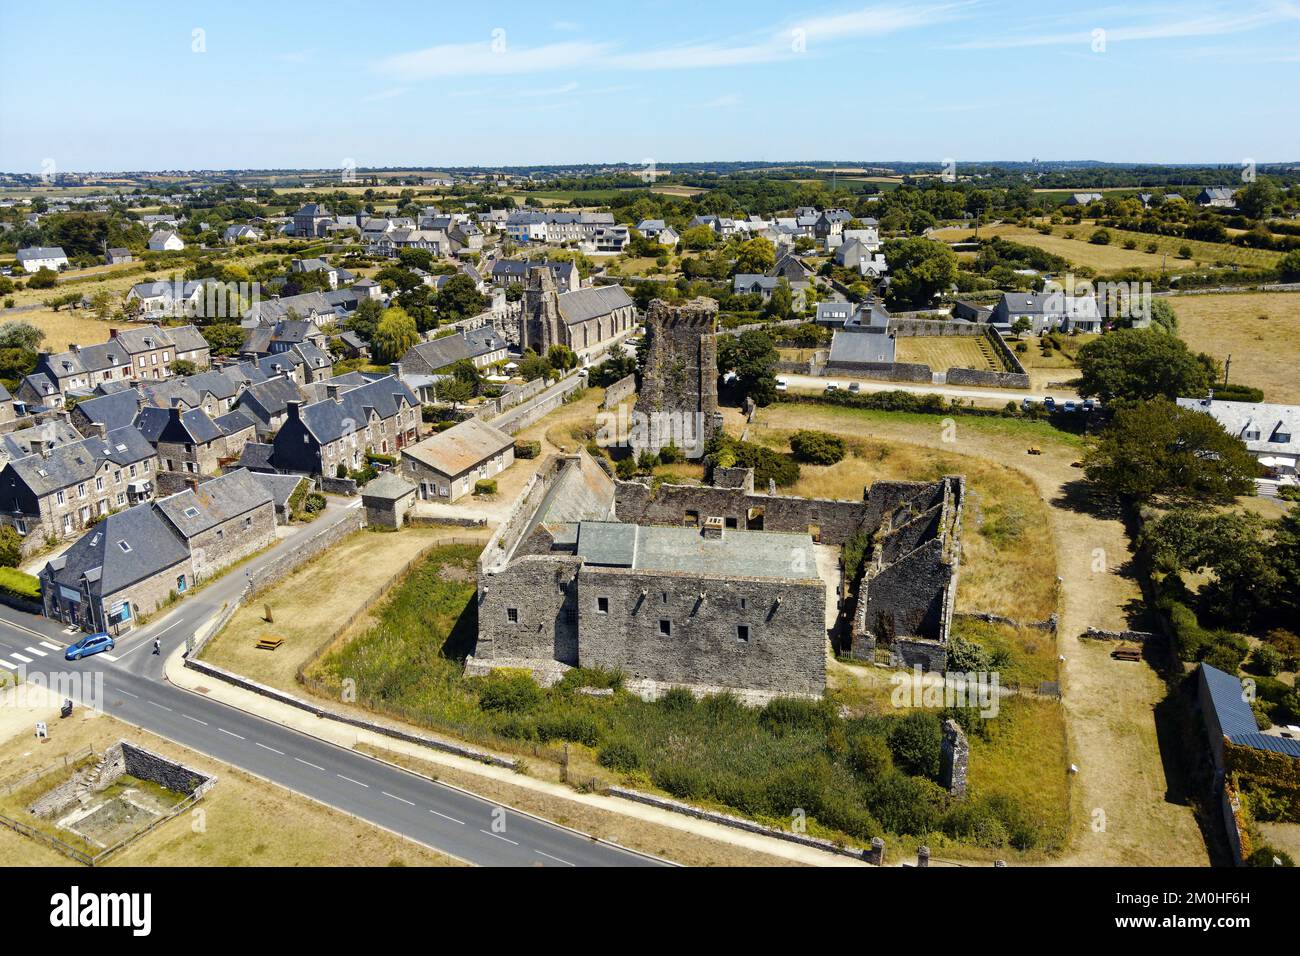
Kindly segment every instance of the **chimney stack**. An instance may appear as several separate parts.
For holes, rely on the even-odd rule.
[[[286,410],[287,418],[293,420],[300,420],[300,412],[301,402],[296,400],[286,401]]]
[[[117,339],[119,330],[115,328],[109,328],[109,336],[110,340]]]
[[[38,455],[47,456],[48,452],[45,441],[42,439],[33,438],[30,444],[32,455]]]
[[[195,478],[186,478],[186,484],[191,492],[197,493],[198,489],[198,480]]]

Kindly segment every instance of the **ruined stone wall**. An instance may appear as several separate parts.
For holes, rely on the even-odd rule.
[[[864,378],[896,382],[930,383],[934,380],[930,366],[918,363],[835,362],[828,362],[822,374],[831,374],[836,372],[851,373]]]
[[[120,747],[124,758],[126,773],[138,779],[151,781],[172,791],[189,795],[200,789],[207,790],[216,779],[124,741],[115,746]]]
[[[478,599],[478,642],[473,656],[485,660],[512,658],[552,659],[575,666],[579,659],[576,606],[577,594],[576,579],[580,561],[576,557],[565,555],[520,557],[499,573],[480,576]]]
[[[825,686],[826,631],[824,626],[825,586],[820,580],[781,581],[585,566],[578,572],[579,663],[585,667],[619,668],[633,676],[662,682],[762,689],[797,694],[821,694]],[[740,639],[739,625],[748,626],[748,640]],[[661,634],[660,621],[669,621],[670,634]],[[608,610],[602,614],[597,600],[606,597]]]
[[[1028,374],[953,367],[948,370],[946,377],[947,384],[1018,389],[1028,389],[1031,384]]]
[[[715,335],[717,302],[701,296],[677,307],[658,299],[652,302],[646,316],[646,361],[634,411],[650,418],[666,413],[677,416],[699,417],[703,427],[701,447],[720,426],[717,392],[717,340]],[[661,444],[653,433],[636,452],[647,449],[657,452]]]
[[[621,404],[628,398],[635,394],[636,388],[635,374],[630,374],[606,387],[605,395],[602,404],[602,408],[608,409],[616,407]]]
[[[915,550],[892,563],[868,571],[859,588],[859,628],[874,635],[879,642],[892,643],[899,638],[909,637],[936,638],[942,633],[947,590],[953,571],[944,556],[944,543],[938,539],[931,539]]]

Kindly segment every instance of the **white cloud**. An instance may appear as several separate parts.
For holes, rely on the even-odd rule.
[[[376,65],[377,71],[408,81],[448,76],[521,74],[573,69],[575,64],[587,64],[605,54],[609,45],[574,41],[548,44],[529,48],[517,48],[510,44],[507,36],[506,47],[500,52],[493,52],[491,41],[439,45],[383,58]]]

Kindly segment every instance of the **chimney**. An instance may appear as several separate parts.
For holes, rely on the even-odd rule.
[[[186,484],[191,492],[197,494],[199,481],[195,478],[186,478]]]
[[[399,362],[395,362],[390,364],[390,371],[392,375],[400,377],[401,373],[401,366]]]
[[[719,540],[723,538],[725,525],[724,520],[721,516],[709,516],[704,519],[701,533],[704,538]]]
[[[117,339],[119,330],[115,328],[109,328],[109,336],[110,340]]]
[[[300,420],[300,412],[301,402],[296,400],[286,401],[286,414],[288,419],[293,420]]]
[[[327,398],[334,401],[338,401],[339,391],[339,386],[334,383],[326,383],[325,390]]]
[[[75,343],[69,343],[69,350],[75,354],[79,354],[81,349],[79,344]]]
[[[44,439],[35,438],[30,441],[31,454],[47,457],[49,452]]]

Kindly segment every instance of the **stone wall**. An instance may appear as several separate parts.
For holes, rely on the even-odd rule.
[[[930,384],[933,380],[933,372],[928,365],[917,363],[885,363],[839,362],[825,365],[824,374],[830,374],[835,372],[850,373],[863,378],[895,382],[908,382]]]
[[[902,318],[891,315],[888,326],[889,332],[900,338],[937,336],[942,337],[975,337],[984,335],[984,325],[959,321],[947,321],[928,319]]]
[[[579,661],[577,613],[577,573],[581,562],[577,557],[564,555],[518,557],[502,571],[486,578],[480,586],[478,613],[478,642],[474,652],[475,657],[488,660],[500,657],[551,659],[575,666]]]
[[[794,694],[821,694],[825,686],[826,632],[824,622],[826,587],[820,579],[785,581],[585,566],[578,573],[579,665],[624,670],[636,676],[663,682],[774,690]],[[607,612],[599,611],[599,598],[607,600]],[[738,635],[740,625],[749,628],[745,640]],[[661,632],[661,622],[668,622],[670,633]]]
[[[617,407],[635,394],[636,388],[635,374],[630,374],[608,386],[601,407],[607,409]]]
[[[251,577],[252,593],[245,596],[249,599],[284,578],[302,564],[316,557],[346,537],[364,526],[364,508],[351,508],[341,520],[326,529],[309,536],[303,531],[294,537],[289,548],[272,561],[254,571]]]
[[[1031,384],[1029,374],[953,367],[947,371],[946,382],[950,385],[958,385],[1018,389],[1029,389]]]
[[[169,790],[190,796],[207,791],[216,782],[214,778],[135,745],[123,741],[113,747],[122,753],[125,772],[135,778],[153,782]]]
[[[963,800],[966,796],[969,755],[969,744],[959,724],[953,718],[948,718],[943,725],[943,735],[941,743],[941,757],[939,781],[953,796]]]
[[[268,500],[245,514],[238,515],[202,532],[189,540],[195,582],[205,580],[240,560],[274,543],[276,526],[274,503]]]
[[[528,427],[564,404],[566,398],[572,393],[583,387],[583,380],[576,375],[565,380],[560,388],[550,395],[531,404],[523,406],[490,422],[495,427],[508,434],[513,435]]]
[[[652,426],[665,414],[673,416],[679,432],[685,432],[684,421],[700,422],[703,430],[700,440],[687,449],[688,456],[699,457],[705,442],[721,427],[717,393],[717,348],[716,329],[717,302],[701,296],[676,307],[656,298],[651,304],[646,317],[646,359],[634,412],[651,424],[651,432],[635,451],[650,450],[657,453],[663,443]]]

